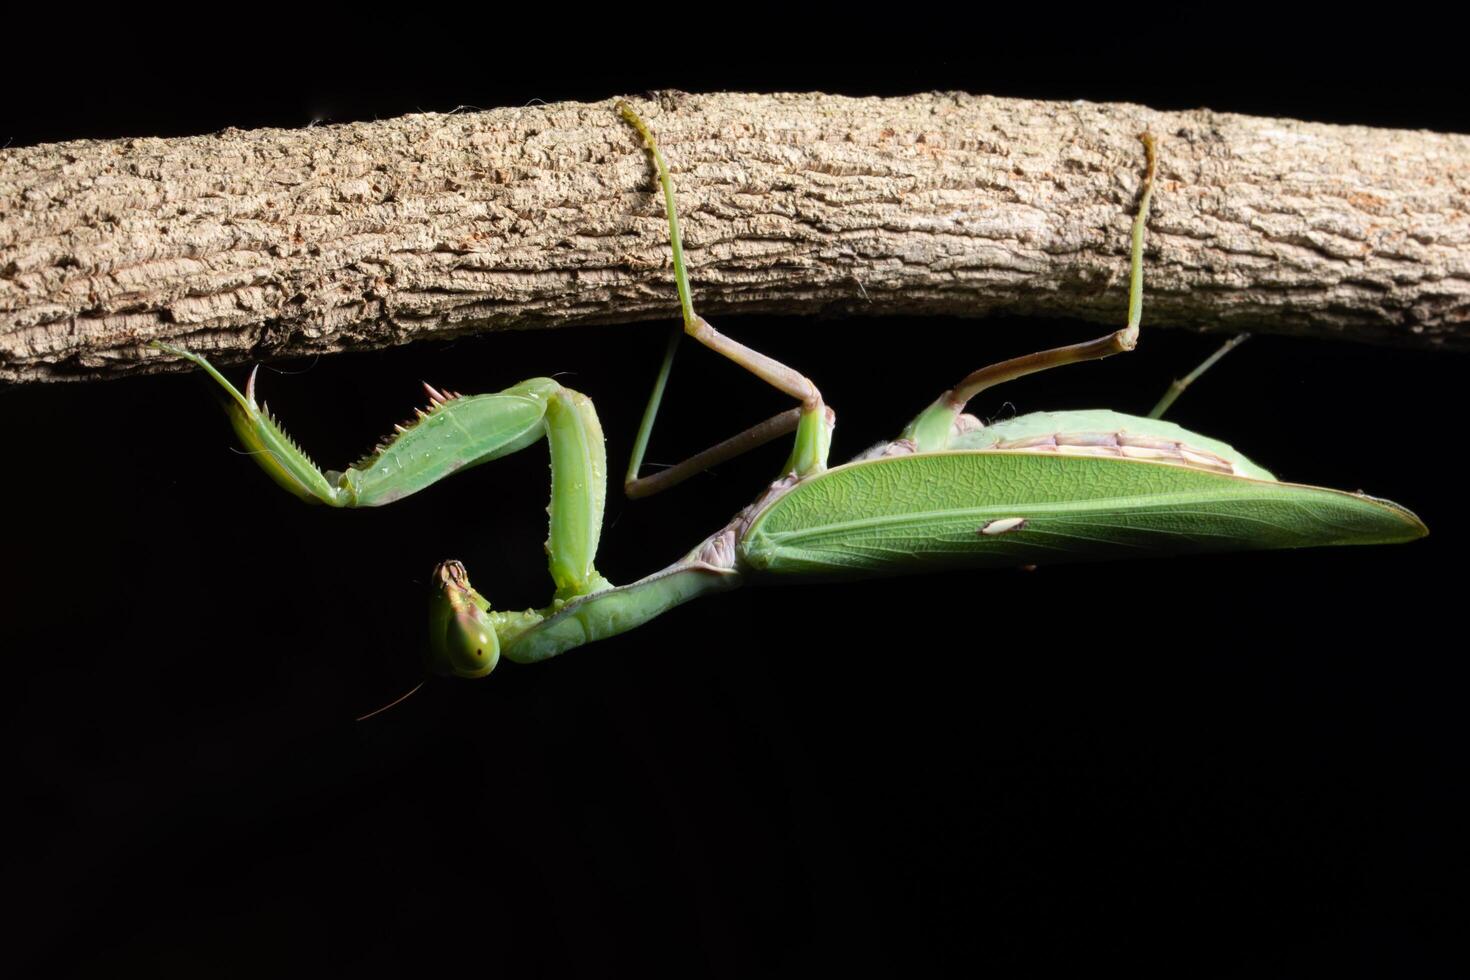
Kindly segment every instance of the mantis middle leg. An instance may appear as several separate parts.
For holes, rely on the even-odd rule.
[[[618,111],[640,134],[653,160],[664,197],[669,226],[676,283],[683,321],[682,330],[671,338],[635,442],[625,482],[625,494],[635,498],[660,492],[711,466],[795,431],[795,445],[782,472],[805,476],[825,470],[833,420],[815,384],[799,372],[720,333],[694,311],[684,257],[673,182],[665,160],[644,120],[628,105],[621,103]],[[799,401],[799,407],[778,414],[656,475],[640,476],[643,458],[680,337],[686,334],[743,367],[762,380]]]

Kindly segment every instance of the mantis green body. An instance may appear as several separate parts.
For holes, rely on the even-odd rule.
[[[749,506],[671,566],[630,584],[613,587],[594,567],[605,502],[606,462],[602,431],[590,399],[547,378],[532,379],[493,395],[459,396],[427,388],[431,404],[363,460],[341,472],[319,470],[254,398],[254,374],[242,394],[198,354],[158,345],[203,367],[224,387],[234,428],[255,459],[281,486],[308,501],[339,507],[377,506],[402,498],[455,472],[548,440],[553,471],[547,551],[555,592],[552,602],[540,610],[497,611],[473,588],[461,563],[447,560],[436,568],[430,614],[430,660],[437,671],[469,678],[487,675],[501,658],[530,663],[630,630],[688,600],[760,579],[857,577],[1151,555],[1409,541],[1427,532],[1415,515],[1393,503],[1359,494],[1282,482],[1230,446],[1162,420],[1105,411],[1034,413],[987,426],[963,410],[972,396],[996,384],[1055,366],[1105,357],[1135,347],[1141,317],[1143,240],[1155,169],[1154,143],[1146,134],[1147,166],[1132,234],[1129,314],[1126,327],[1097,340],[1013,359],[973,372],[912,420],[896,439],[875,446],[844,465],[827,467],[834,416],[812,382],[788,367],[725,337],[693,312],[669,169],[642,119],[622,106],[652,155],[665,199],[684,328],[669,347],[639,433],[624,488],[631,497],[657,492],[736,454],[794,431],[793,449],[778,478]],[[685,333],[795,398],[800,405],[652,477],[638,475],[678,340]]]

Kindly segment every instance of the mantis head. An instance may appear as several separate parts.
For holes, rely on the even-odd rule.
[[[460,562],[451,560],[439,564],[434,571],[434,589],[430,603],[430,635],[429,658],[431,669],[440,674],[465,678],[481,678],[493,671],[500,657],[500,642],[489,612],[489,602],[471,587],[466,570]]]

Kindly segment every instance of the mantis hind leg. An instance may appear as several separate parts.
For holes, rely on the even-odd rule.
[[[1183,392],[1228,353],[1249,338],[1250,334],[1242,332],[1231,338],[1193,370],[1183,378],[1175,379],[1147,416],[1152,419],[1160,419]]]
[[[804,475],[825,470],[833,418],[815,384],[801,373],[720,333],[693,310],[672,179],[667,165],[648,126],[632,108],[623,102],[618,111],[640,134],[654,162],[664,199],[669,224],[676,285],[681,307],[682,329],[673,333],[636,438],[625,481],[625,492],[631,497],[646,496],[664,490],[717,463],[748,451],[794,430],[796,434],[795,445],[783,471]],[[800,402],[800,408],[778,414],[650,478],[639,476],[644,456],[680,339],[686,334]]]
[[[934,451],[947,447],[953,424],[971,399],[981,392],[998,384],[1059,366],[1100,359],[1134,349],[1138,338],[1142,307],[1143,270],[1142,263],[1146,225],[1157,168],[1156,146],[1152,134],[1144,133],[1139,137],[1145,148],[1146,165],[1131,235],[1129,301],[1126,326],[1098,339],[1021,356],[979,369],[966,376],[909,425],[903,436],[913,440],[920,451]]]

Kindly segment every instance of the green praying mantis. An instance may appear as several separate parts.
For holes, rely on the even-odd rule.
[[[1416,515],[1391,502],[1349,492],[1282,482],[1230,446],[1158,418],[1169,398],[1148,419],[1105,410],[1026,414],[988,425],[964,411],[971,398],[1000,383],[1063,365],[1095,360],[1134,349],[1141,321],[1144,235],[1157,166],[1153,139],[1144,133],[1145,171],[1132,228],[1127,326],[1098,339],[1015,358],[970,373],[911,420],[895,440],[880,443],[843,465],[827,465],[834,417],[814,382],[787,366],[727,337],[694,312],[669,168],[645,122],[625,103],[618,110],[641,137],[652,159],[665,202],[683,329],[669,346],[638,431],[624,485],[629,498],[657,493],[713,465],[783,436],[793,435],[792,449],[779,475],[749,506],[673,564],[631,584],[614,587],[594,567],[603,519],[607,474],[603,433],[591,400],[549,378],[530,379],[498,393],[465,396],[426,387],[430,403],[362,460],[342,471],[321,471],[256,399],[254,372],[241,393],[201,355],[161,343],[154,346],[197,364],[223,387],[233,428],[254,459],[280,486],[307,501],[337,507],[379,507],[417,492],[454,473],[547,440],[551,459],[550,531],[546,546],[555,593],[546,608],[498,611],[473,587],[461,562],[445,560],[433,572],[428,646],[430,666],[439,673],[468,678],[487,676],[501,659],[533,663],[632,629],[690,600],[754,581],[840,578],[1166,554],[1404,542],[1428,533]],[[642,476],[642,464],[679,338],[686,334],[791,397],[797,405],[664,471]]]

